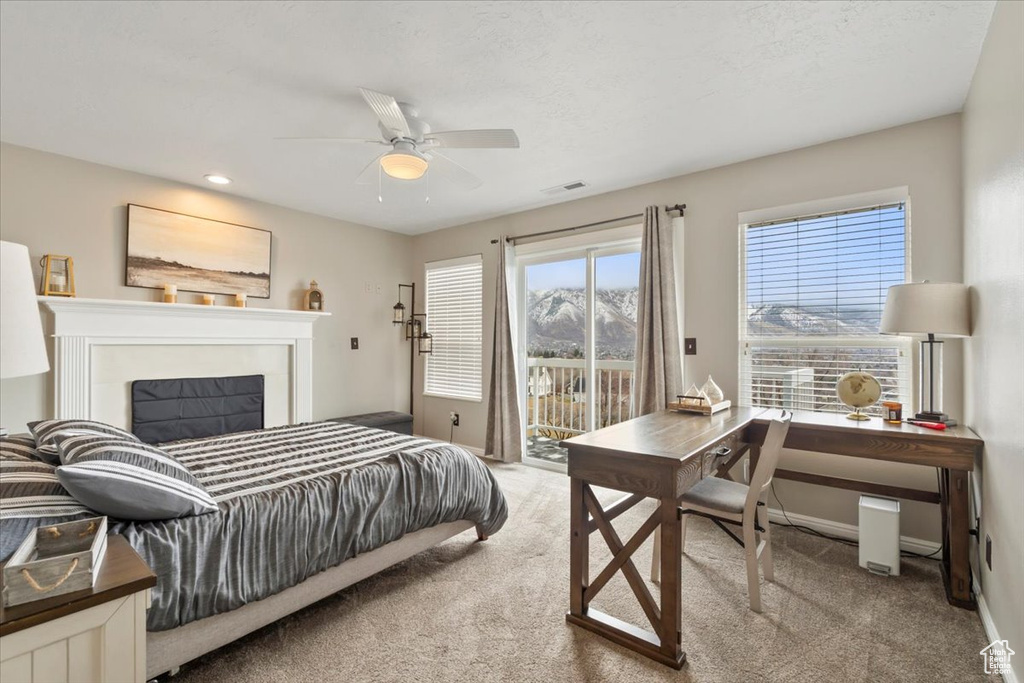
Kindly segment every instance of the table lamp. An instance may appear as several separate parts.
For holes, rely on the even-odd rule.
[[[880,327],[880,333],[910,336],[927,335],[921,342],[919,398],[922,408],[915,419],[945,423],[948,427],[957,424],[942,410],[942,355],[943,343],[935,336],[956,337],[970,337],[970,307],[968,286],[957,283],[934,283],[926,281],[889,287]]]
[[[45,346],[39,310],[27,246],[0,240],[0,379],[45,373],[50,368]],[[0,433],[5,434],[6,430],[0,429]]]

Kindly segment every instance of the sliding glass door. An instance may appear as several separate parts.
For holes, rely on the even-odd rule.
[[[566,452],[558,445],[561,440],[631,418],[639,265],[639,244],[596,247],[519,257],[519,310],[521,375],[526,463],[561,468],[566,464]]]

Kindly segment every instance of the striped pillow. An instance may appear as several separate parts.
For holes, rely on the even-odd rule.
[[[52,465],[20,454],[0,451],[0,560],[4,560],[16,550],[27,534],[39,526],[69,521],[96,515],[92,511],[73,498],[60,483]]]
[[[0,519],[54,517],[89,512],[88,508],[76,501],[60,483],[55,472],[55,467],[42,461],[26,459],[22,456],[3,453],[0,457]]]
[[[55,466],[60,464],[59,459],[59,452],[55,444],[36,446],[36,442],[33,436],[29,434],[19,434],[0,438],[0,454],[11,457],[45,462]]]
[[[159,448],[133,440],[90,434],[58,436],[57,443],[63,465],[56,469],[60,481],[79,501],[103,514],[125,520],[159,520],[200,514],[217,510],[217,505],[186,467]]]
[[[37,461],[41,459],[36,448],[34,437],[30,434],[17,434],[0,437],[0,457],[15,460],[22,460]]]
[[[28,426],[34,437],[38,447],[55,444],[57,437],[78,434],[106,435],[137,442],[140,441],[134,434],[107,424],[90,420],[72,419],[53,419],[29,423]]]

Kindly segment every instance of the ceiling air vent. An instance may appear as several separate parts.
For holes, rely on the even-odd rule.
[[[543,194],[551,195],[565,192],[578,190],[587,187],[587,183],[578,180],[541,190]]]

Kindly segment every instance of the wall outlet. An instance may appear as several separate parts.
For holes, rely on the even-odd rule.
[[[359,341],[358,337],[353,337],[350,339],[351,349],[354,350],[358,350],[359,348]]]
[[[992,540],[990,535],[986,534],[985,541],[985,560],[989,570],[992,571]]]
[[[458,413],[452,411],[450,414],[450,420],[453,426],[459,426],[460,422],[460,417]]]
[[[684,355],[697,355],[697,342],[696,338],[684,338]]]

